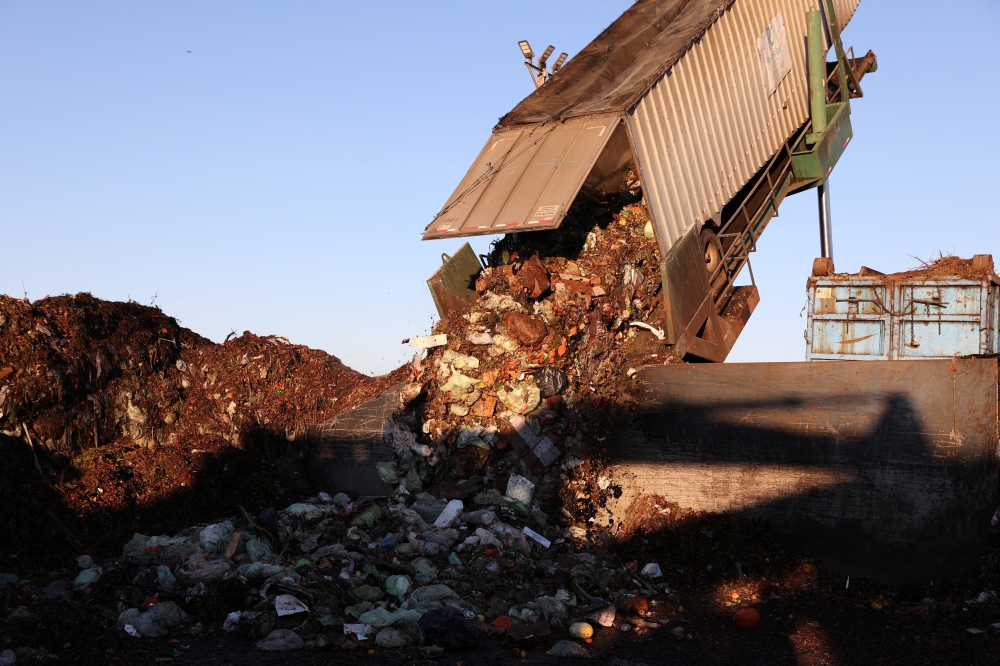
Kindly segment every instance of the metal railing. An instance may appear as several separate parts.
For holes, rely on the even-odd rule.
[[[715,308],[724,307],[732,293],[735,280],[745,265],[749,270],[751,282],[755,287],[755,283],[749,254],[756,251],[756,241],[765,216],[777,218],[780,190],[788,185],[792,167],[792,147],[798,143],[803,134],[808,128],[808,124],[801,128],[788,139],[766,165],[756,183],[734,212],[716,233],[723,246],[723,257],[709,278],[709,284],[714,286],[724,274],[725,280],[714,295]]]

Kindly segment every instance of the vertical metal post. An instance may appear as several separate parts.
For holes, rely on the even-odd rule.
[[[831,212],[829,192],[829,178],[817,187],[818,197],[820,241],[820,257],[833,259],[831,219]]]

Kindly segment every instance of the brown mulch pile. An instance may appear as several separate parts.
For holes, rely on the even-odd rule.
[[[410,395],[420,395],[401,418],[421,452],[396,470],[412,492],[437,486],[460,486],[469,498],[482,488],[505,492],[510,474],[527,474],[536,486],[535,503],[551,515],[560,512],[560,475],[581,476],[579,457],[597,456],[616,415],[631,403],[635,370],[645,365],[679,362],[649,328],[662,333],[664,307],[659,270],[659,253],[645,204],[626,188],[606,204],[576,203],[558,230],[507,235],[495,242],[474,285],[479,299],[468,309],[436,324],[433,333],[447,335],[446,346],[429,349],[425,357],[414,359]],[[575,522],[585,523],[600,506],[589,500],[578,509],[575,501],[569,511]]]
[[[248,333],[218,345],[182,327],[158,309],[133,303],[106,302],[85,293],[30,302],[0,295],[0,456],[0,495],[11,510],[0,513],[0,530],[6,535],[0,555],[43,568],[65,560],[65,549],[80,550],[78,540],[92,550],[113,552],[136,531],[176,529],[234,511],[238,502],[271,503],[275,494],[273,472],[283,459],[294,458],[307,424],[322,422],[375,396],[403,379],[404,369],[375,379],[352,370],[335,357],[274,336],[260,337]]]
[[[973,268],[973,259],[965,259],[950,255],[940,255],[939,257],[923,264],[921,267],[884,275],[869,269],[867,277],[883,277],[887,280],[894,281],[913,279],[957,278],[972,280],[987,280],[993,272],[987,269],[979,268]],[[837,273],[830,279],[838,279],[855,278],[860,274]]]

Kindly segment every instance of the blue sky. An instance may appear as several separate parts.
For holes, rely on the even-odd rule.
[[[484,3],[232,2],[55,2],[0,1],[0,252],[0,293],[32,298],[85,291],[105,299],[153,302],[195,331],[220,342],[231,330],[280,335],[330,352],[362,372],[386,373],[409,355],[399,340],[428,330],[436,313],[424,281],[460,241],[419,242],[419,235],[464,174],[498,118],[533,89],[515,42],[527,37],[538,51],[549,42],[573,55],[631,4],[621,0],[551,0],[544,4],[511,0],[501,8]],[[1000,97],[993,45],[1000,23],[1000,6],[986,0],[904,4],[865,0],[843,37],[861,53],[871,47],[879,55],[879,71],[864,80],[865,98],[853,103],[855,138],[831,178],[837,269],[855,271],[863,264],[885,271],[906,269],[939,252],[1000,254],[992,200],[999,174],[1000,137],[990,127]],[[729,359],[735,361],[802,360],[804,285],[818,247],[815,195],[810,192],[789,199],[764,235],[752,263],[763,300]]]

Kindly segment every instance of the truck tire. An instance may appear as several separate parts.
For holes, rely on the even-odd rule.
[[[706,269],[711,276],[722,262],[723,258],[723,250],[722,245],[715,232],[707,228],[701,231],[700,238],[704,252]]]

